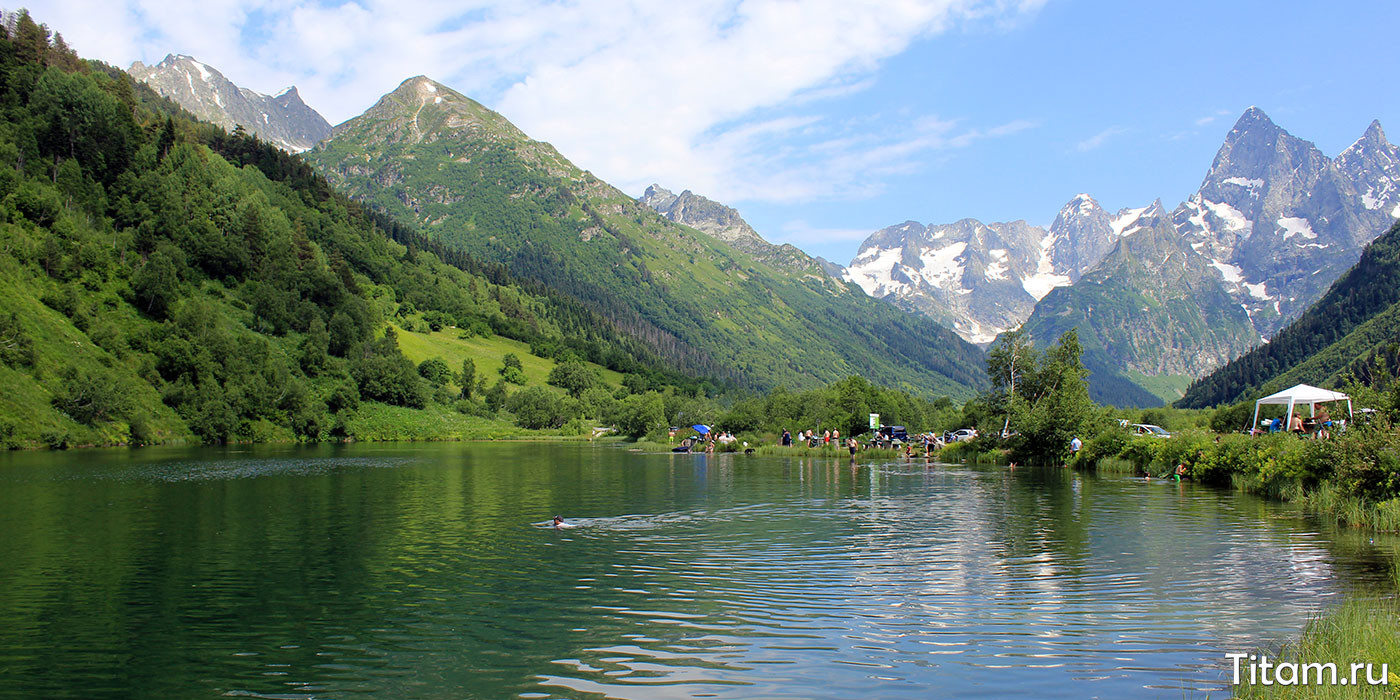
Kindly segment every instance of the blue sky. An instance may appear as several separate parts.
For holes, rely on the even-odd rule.
[[[125,67],[135,60],[157,62],[167,53],[192,54],[243,86],[269,93],[296,83],[306,101],[336,123],[359,113],[405,78],[424,73],[498,110],[533,136],[635,196],[652,181],[677,191],[687,188],[736,207],[763,236],[845,263],[870,231],[907,220],[938,224],[966,217],[1047,224],[1068,198],[1087,191],[1109,209],[1145,205],[1158,196],[1171,208],[1195,190],[1233,121],[1250,105],[1260,106],[1281,126],[1334,156],[1358,137],[1373,118],[1400,130],[1392,30],[1400,24],[1400,2],[1090,2],[1075,0],[697,0],[681,4],[612,0],[480,0],[469,2],[206,0],[196,5],[137,0],[102,3],[50,0],[29,7],[82,53]]]

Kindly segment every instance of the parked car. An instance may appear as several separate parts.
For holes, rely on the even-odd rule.
[[[1134,435],[1163,438],[1171,438],[1172,434],[1159,426],[1150,424],[1132,424],[1128,427]]]
[[[969,428],[965,428],[954,431],[944,440],[949,443],[971,440],[977,437],[978,433],[976,429]]]
[[[906,427],[901,425],[882,425],[878,432],[879,438],[883,441],[898,443],[908,442],[908,436]]]

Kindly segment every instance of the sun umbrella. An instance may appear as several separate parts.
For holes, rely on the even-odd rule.
[[[691,427],[702,435],[706,435],[710,432],[710,428],[705,425],[698,424]]]

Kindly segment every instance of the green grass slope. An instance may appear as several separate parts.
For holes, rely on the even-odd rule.
[[[915,391],[966,398],[983,383],[983,353],[930,320],[902,313],[815,269],[778,269],[706,234],[672,222],[567,161],[549,145],[532,141],[500,116],[452,90],[421,77],[408,80],[364,114],[337,127],[333,137],[306,155],[331,182],[396,218],[416,223],[443,245],[507,266],[515,275],[539,281],[574,298],[639,337],[676,366],[762,388],[778,386],[811,387],[852,375]]]

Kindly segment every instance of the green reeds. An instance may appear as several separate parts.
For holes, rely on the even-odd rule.
[[[1330,682],[1330,675],[1319,672],[1310,676],[1308,685],[1250,684],[1247,672],[1242,673],[1242,684],[1234,688],[1235,698],[1400,698],[1400,633],[1400,604],[1393,598],[1352,596],[1340,606],[1311,620],[1298,640],[1267,654],[1270,660],[1304,664],[1336,664],[1338,678],[1347,678],[1347,685],[1310,682],[1320,677]],[[1374,679],[1380,676],[1382,664],[1386,664],[1386,684],[1373,686],[1366,684],[1366,670],[1359,671],[1357,677],[1359,685],[1351,683],[1350,668],[1353,663],[1370,663]],[[1396,581],[1400,584],[1400,571],[1396,571]]]

